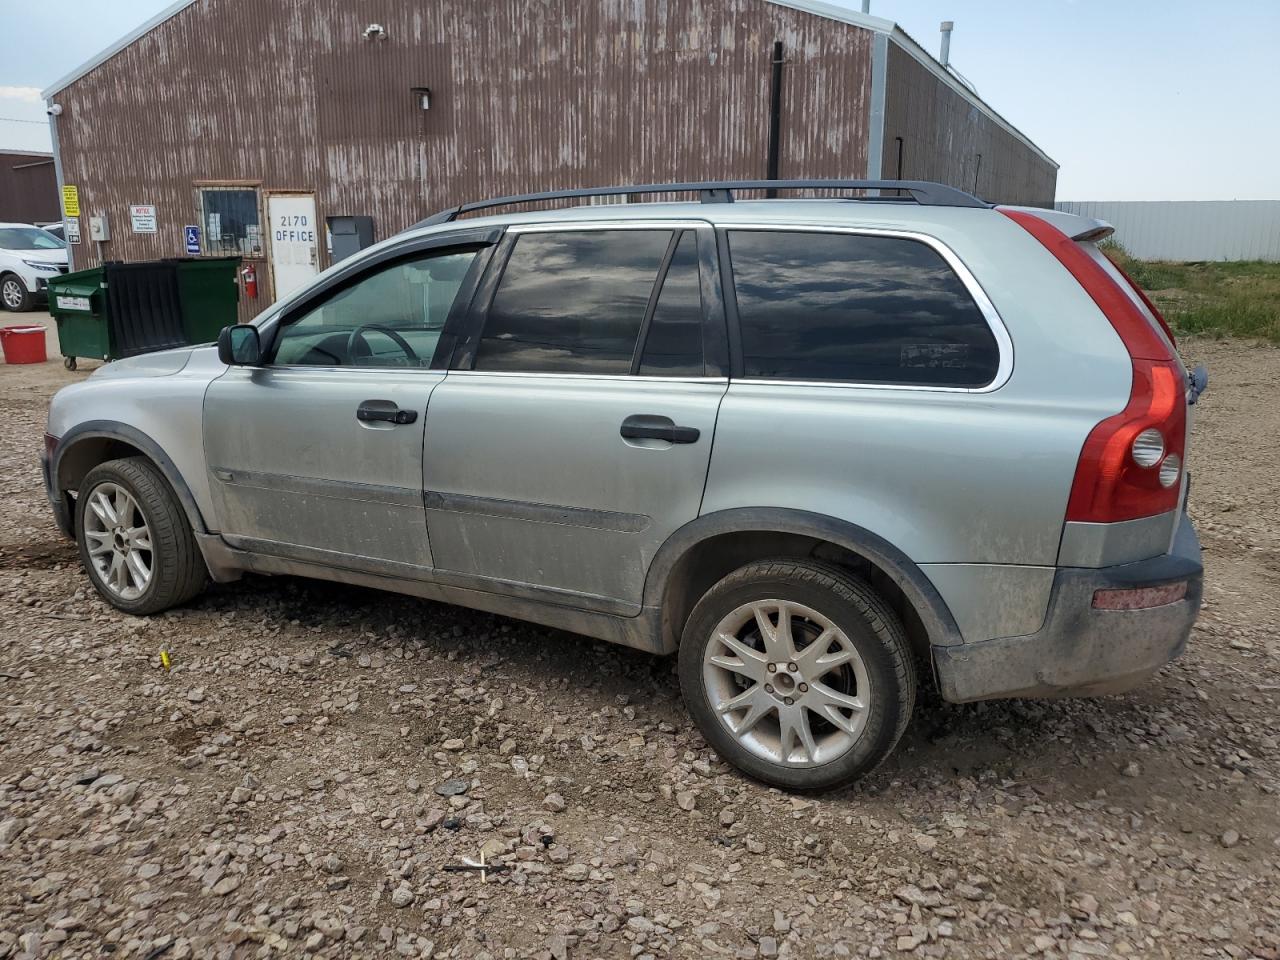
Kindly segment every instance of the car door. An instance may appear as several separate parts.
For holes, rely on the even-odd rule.
[[[472,232],[391,249],[330,279],[263,333],[268,361],[258,367],[233,367],[209,386],[204,405],[204,445],[220,530],[225,541],[241,549],[397,576],[426,577],[432,564],[421,497],[423,434],[428,401],[446,373],[431,366],[438,351],[450,354],[446,322],[456,304],[464,312],[495,235]]]
[[[723,315],[712,231],[705,222],[522,226],[510,228],[477,295],[468,339],[460,343],[447,378],[436,389],[427,418],[424,484],[437,576],[480,589],[511,592],[624,615],[638,613],[648,563],[668,535],[698,515],[720,400],[727,389]]]

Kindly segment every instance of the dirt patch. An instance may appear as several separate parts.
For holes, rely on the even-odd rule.
[[[48,514],[37,466],[46,396],[82,376],[56,364],[0,370],[0,400],[17,400],[0,429],[0,751],[0,956],[241,957],[888,957],[1280,957],[1280,745],[1275,724],[1280,712],[1280,462],[1280,350],[1201,340],[1184,345],[1189,358],[1209,365],[1212,386],[1196,413],[1191,509],[1201,531],[1208,573],[1204,614],[1185,656],[1135,693],[1114,699],[948,705],[926,692],[898,753],[855,789],[820,797],[788,797],[728,770],[689,725],[670,661],[478,612],[360,589],[262,576],[211,589],[186,608],[146,620],[124,616],[98,601]],[[509,869],[493,876],[447,871],[483,853]]]
[[[0,569],[18,568],[31,569],[52,569],[63,564],[79,564],[78,553],[74,544],[67,540],[49,542],[29,544],[0,544]]]

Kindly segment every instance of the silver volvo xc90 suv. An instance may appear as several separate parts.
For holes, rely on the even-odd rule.
[[[996,207],[938,184],[826,182],[828,190],[871,190],[860,199],[733,200],[746,184],[658,185],[538,195],[545,202],[602,194],[699,191],[702,202],[593,205],[457,219],[513,198],[453,208],[338,265],[249,324],[226,329],[218,345],[166,351],[106,365],[52,400],[43,466],[52,509],[98,591],[120,610],[146,615],[191,600],[207,583],[254,573],[302,575],[381,588],[482,609],[677,657],[683,694],[707,742],[747,774],[789,789],[823,789],[848,782],[875,766],[898,742],[929,672],[945,700],[1099,694],[1132,688],[1182,651],[1200,606],[1202,573],[1197,539],[1185,512],[1189,415],[1206,377],[1186,372],[1160,314],[1096,247],[1107,225],[1050,210]]]

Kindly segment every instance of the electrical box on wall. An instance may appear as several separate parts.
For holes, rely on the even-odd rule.
[[[107,215],[102,214],[89,217],[89,236],[92,241],[104,242],[111,240],[109,222]]]
[[[368,216],[332,216],[326,218],[331,244],[330,250],[332,262],[336,263],[372,245],[374,241],[374,233],[373,218]]]

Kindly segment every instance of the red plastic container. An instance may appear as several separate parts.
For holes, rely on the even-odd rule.
[[[0,328],[0,349],[7,364],[21,364],[42,363],[47,361],[45,328],[37,325],[20,325]]]

